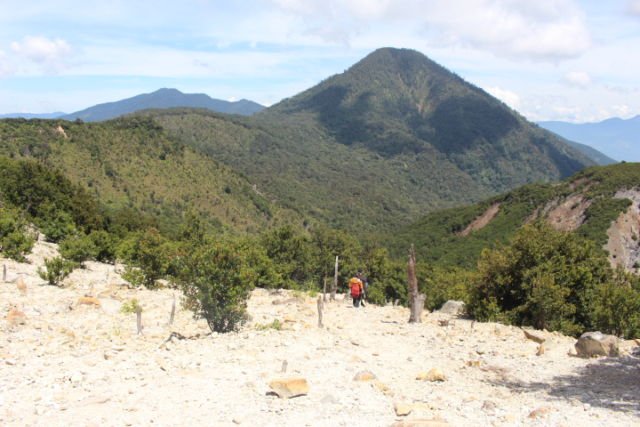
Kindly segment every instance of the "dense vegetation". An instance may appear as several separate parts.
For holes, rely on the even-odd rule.
[[[482,249],[505,243],[527,222],[541,215],[547,206],[554,206],[572,195],[581,194],[591,203],[585,212],[584,222],[575,232],[596,243],[596,250],[600,251],[607,239],[606,231],[619,214],[627,209],[631,202],[625,198],[614,198],[616,192],[622,189],[634,189],[640,182],[640,164],[625,163],[604,167],[595,167],[589,168],[558,184],[531,184],[474,205],[435,212],[426,216],[412,225],[400,229],[387,239],[394,255],[400,254],[413,242],[416,246],[416,250],[420,258],[439,265],[462,266],[474,269]],[[498,215],[484,227],[465,236],[459,235],[473,220],[481,215],[493,204],[500,204]]]

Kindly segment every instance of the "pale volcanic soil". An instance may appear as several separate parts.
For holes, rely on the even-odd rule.
[[[111,265],[87,262],[85,269],[75,271],[62,288],[45,285],[35,272],[42,259],[56,254],[56,246],[39,242],[29,265],[1,259],[8,269],[7,281],[0,284],[0,425],[13,426],[201,426],[389,426],[404,420],[406,425],[455,426],[640,426],[640,363],[634,342],[625,342],[625,355],[619,358],[582,359],[569,355],[575,340],[555,333],[537,332],[546,338],[544,353],[536,356],[540,345],[526,338],[520,329],[493,323],[477,323],[437,313],[425,313],[422,324],[408,324],[409,309],[389,306],[354,309],[342,298],[325,306],[324,328],[317,328],[316,299],[287,292],[253,291],[248,308],[252,320],[237,333],[211,334],[205,321],[193,319],[192,313],[178,307],[173,325],[167,325],[174,294],[180,299],[178,291],[130,289]],[[268,383],[274,379],[304,377],[309,385],[308,395],[288,399],[270,395]],[[143,335],[136,335],[135,315],[120,313],[121,304],[135,297],[143,307]],[[417,376],[435,368],[445,375],[444,381],[416,380]],[[376,375],[377,380],[355,381],[354,376],[365,369]],[[79,298],[88,295],[98,298],[100,306],[79,304]],[[25,319],[11,320],[5,318],[12,308],[24,313]],[[259,328],[277,319],[282,323],[282,330]],[[27,290],[17,287],[18,276],[23,276]],[[173,331],[181,335],[163,345]]]

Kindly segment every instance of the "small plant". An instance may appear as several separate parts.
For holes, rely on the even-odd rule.
[[[49,285],[55,286],[59,286],[62,281],[71,273],[76,264],[73,262],[60,257],[56,257],[44,260],[45,268],[43,269],[39,267],[37,271],[40,278],[47,281]]]
[[[282,330],[282,324],[279,319],[274,319],[271,323],[263,324],[257,324],[255,328],[259,331],[263,331],[266,330],[271,329],[279,331]]]
[[[134,267],[127,265],[123,273],[122,274],[122,278],[128,282],[134,287],[138,287],[144,284],[145,277],[143,271],[139,268]]]

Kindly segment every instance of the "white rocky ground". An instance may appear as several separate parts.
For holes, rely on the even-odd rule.
[[[626,357],[585,360],[567,355],[576,340],[562,335],[538,332],[546,337],[544,354],[536,355],[538,344],[525,338],[521,330],[497,324],[482,324],[453,318],[447,327],[440,324],[449,317],[443,314],[427,314],[422,324],[407,325],[408,310],[400,307],[377,307],[353,308],[343,299],[325,306],[324,329],[318,328],[315,299],[256,289],[248,305],[252,320],[238,334],[210,334],[205,321],[194,321],[190,312],[178,309],[174,323],[167,326],[174,290],[153,291],[129,289],[112,266],[89,262],[85,270],[74,272],[63,289],[44,285],[35,272],[43,257],[54,255],[55,246],[39,243],[30,265],[0,260],[8,269],[7,283],[0,283],[0,425],[19,426],[227,425],[266,426],[388,426],[399,420],[433,420],[422,425],[479,426],[640,426],[640,362],[629,341]],[[304,377],[309,383],[308,395],[286,400],[268,394],[269,381],[284,377]],[[143,307],[144,334],[136,335],[135,315],[120,314],[120,305],[135,296]],[[437,367],[447,379],[442,382],[416,380],[417,375]],[[27,315],[23,325],[4,318],[13,307]],[[367,369],[377,376],[377,381],[354,381],[355,374]],[[78,304],[78,298],[87,295],[99,298],[100,306]],[[259,328],[277,319],[282,322],[283,330]],[[397,416],[394,405],[403,410],[401,403],[413,410],[406,416]],[[15,285],[18,274],[24,277],[26,292]],[[173,331],[186,338],[176,338],[162,345]]]

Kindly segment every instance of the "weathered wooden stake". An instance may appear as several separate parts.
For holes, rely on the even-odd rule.
[[[323,308],[323,300],[321,296],[318,296],[317,302],[318,318],[318,326],[319,328],[323,328],[323,312],[322,314]]]
[[[5,282],[6,282],[7,274],[7,269],[6,264],[3,264],[3,272],[2,281]]]
[[[410,314],[409,323],[421,323],[421,314],[423,310],[426,297],[424,294],[419,293],[416,272],[415,250],[412,244],[409,252],[408,269],[408,284],[410,308]]]
[[[142,314],[142,310],[139,306],[136,310],[136,314],[137,330],[137,334],[142,334],[143,325],[142,324],[142,317],[141,319]]]
[[[176,302],[175,293],[173,296],[172,309],[171,307],[170,318],[168,324],[168,325],[172,325],[172,324],[174,320],[176,306]]]
[[[326,302],[327,300],[327,294],[326,290],[327,284],[327,278],[325,275],[323,278],[323,302]]]
[[[335,295],[337,291],[338,285],[339,262],[339,256],[336,256],[335,266],[334,273],[334,280],[331,292],[330,300],[335,302]]]

